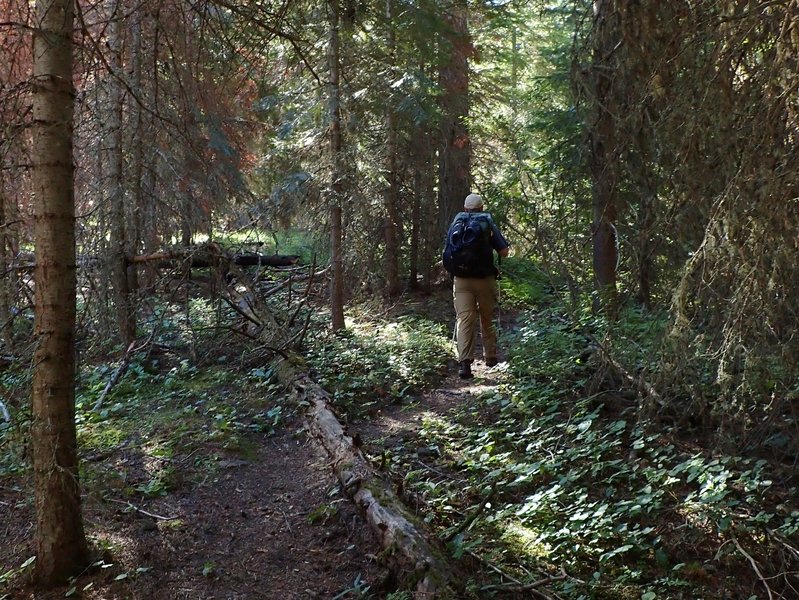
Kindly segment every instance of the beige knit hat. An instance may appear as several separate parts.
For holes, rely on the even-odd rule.
[[[471,193],[467,195],[464,201],[464,208],[467,210],[474,210],[483,207],[483,200],[481,196],[477,194]]]

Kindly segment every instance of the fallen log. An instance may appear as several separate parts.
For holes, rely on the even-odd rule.
[[[298,262],[300,257],[296,255],[263,255],[246,253],[248,254],[237,254],[233,255],[233,263],[242,266],[273,266],[277,267],[294,265]]]
[[[167,263],[177,260],[190,260],[191,268],[206,268],[219,265],[220,263],[228,260],[239,266],[256,266],[287,267],[296,265],[301,257],[297,255],[284,255],[278,254],[266,255],[250,253],[233,254],[226,258],[221,252],[204,248],[183,248],[143,255],[128,256],[126,260],[128,264],[139,264],[155,262]],[[36,264],[33,256],[29,254],[20,254],[8,267],[2,274],[3,275],[16,271],[26,271],[35,269]],[[82,269],[94,268],[99,267],[102,262],[101,258],[96,256],[79,256],[77,260],[77,266]]]
[[[295,265],[299,260],[299,255],[265,255],[249,253],[232,255],[228,258],[221,254],[205,249],[177,249],[168,251],[144,255],[139,255],[128,257],[128,263],[133,264],[152,262],[168,262],[174,260],[190,260],[190,266],[194,268],[205,268],[218,265],[226,260],[230,260],[234,264],[241,266],[252,266],[256,265],[265,266],[282,267]]]
[[[409,587],[415,587],[415,598],[422,600],[455,598],[459,596],[454,591],[455,574],[441,551],[427,541],[414,523],[414,519],[387,483],[377,476],[368,461],[346,433],[331,409],[327,392],[315,383],[301,367],[301,360],[295,357],[278,360],[275,370],[279,381],[298,399],[308,404],[306,420],[309,433],[320,443],[330,457],[333,469],[346,495],[353,500],[377,535],[382,549],[380,556],[399,580]]]

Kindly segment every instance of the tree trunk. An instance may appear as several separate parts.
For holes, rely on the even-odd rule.
[[[432,135],[427,131],[423,138],[426,146],[421,150],[424,156],[422,166],[422,193],[421,202],[424,224],[422,229],[423,245],[423,265],[424,281],[423,290],[429,294],[432,290],[434,275],[434,266],[438,260],[435,255],[437,249],[445,237],[448,223],[443,228],[439,227],[436,213],[435,176],[436,152],[431,143]]]
[[[74,335],[76,307],[75,216],[73,189],[72,124],[74,97],[72,66],[73,0],[37,0],[37,26],[34,30],[33,166],[32,179],[35,197],[35,334],[37,338],[32,389],[32,426],[31,435],[36,503],[36,577],[42,585],[60,584],[87,566],[89,554],[81,516],[75,422],[74,385],[75,366]]]
[[[654,264],[653,257],[656,247],[653,241],[654,231],[657,222],[655,186],[647,186],[644,190],[640,201],[639,214],[637,221],[637,233],[635,242],[637,281],[636,299],[640,305],[646,308],[652,308],[652,294],[651,290],[654,273]]]
[[[434,161],[435,151],[430,149],[430,138],[425,125],[415,127],[411,149],[411,154],[413,162],[413,202],[411,223],[410,262],[410,286],[417,289],[419,285],[418,277],[422,277],[424,291],[429,291],[432,258],[431,240],[434,236],[437,224],[434,196],[431,190],[433,177],[432,172]]]
[[[340,93],[340,0],[330,0],[329,9],[329,18],[330,36],[328,52],[329,82],[329,133],[332,167],[330,203],[332,276],[331,283],[331,324],[334,332],[345,328],[343,307],[344,303],[343,260],[342,203],[345,194],[344,177],[344,161],[342,143]]]
[[[141,104],[144,100],[142,80],[142,30],[144,7],[138,6],[132,14],[130,29],[130,92],[128,100],[131,136],[131,159],[129,187],[130,191],[129,222],[132,226],[132,231],[128,231],[127,240],[127,256],[135,256],[142,248],[143,213],[145,201],[143,191],[143,184],[145,153],[143,120],[144,116]],[[135,265],[128,264],[128,277],[129,291],[132,302],[138,293],[140,287],[139,272]]]
[[[419,157],[415,155],[414,160],[413,187],[411,227],[411,235],[409,251],[409,287],[414,290],[418,288],[419,284],[419,268],[421,215],[422,193],[422,172]]]
[[[1,333],[6,352],[13,355],[14,351],[13,326],[13,316],[11,310],[12,299],[14,295],[14,287],[16,280],[16,273],[9,270],[9,261],[8,224],[9,220],[7,205],[7,199],[4,193],[2,181],[0,179],[0,273],[2,273],[2,281],[0,281],[0,311]]]
[[[191,194],[187,189],[182,200],[181,221],[181,244],[186,247],[191,246],[193,239],[193,213],[195,208],[195,204]]]
[[[136,331],[135,318],[131,304],[126,254],[127,252],[125,194],[123,178],[123,148],[122,125],[123,102],[121,42],[120,35],[121,29],[119,25],[120,11],[118,0],[109,0],[105,3],[108,22],[106,30],[108,52],[109,76],[108,80],[109,92],[107,145],[109,154],[108,167],[110,218],[110,268],[118,333],[124,349],[135,339]]]
[[[386,165],[387,184],[384,195],[384,199],[386,214],[385,239],[385,251],[386,293],[389,297],[398,295],[401,290],[399,274],[400,254],[398,231],[400,217],[398,207],[399,193],[397,120],[393,104],[389,102],[386,107],[387,136],[386,145],[387,156]],[[386,16],[388,31],[388,47],[390,68],[394,68],[395,56],[395,41],[393,0],[386,0]],[[387,97],[391,97],[390,90],[387,90]]]
[[[617,213],[616,208],[618,172],[615,127],[613,114],[610,107],[613,75],[611,56],[614,50],[614,34],[618,33],[617,21],[613,0],[594,0],[595,26],[595,39],[593,73],[594,99],[594,115],[590,130],[593,222],[592,230],[594,271],[601,298],[612,312],[616,296],[617,234],[615,225]]]
[[[155,154],[151,152],[144,152],[150,145],[155,137],[156,128],[153,117],[147,112],[137,107],[139,120],[137,125],[139,129],[134,142],[134,148],[139,145],[142,149],[141,164],[142,173],[140,177],[139,200],[134,206],[138,214],[139,232],[143,253],[150,254],[154,253],[162,246],[163,226],[159,226],[158,212],[155,198],[156,182]],[[141,5],[134,23],[134,48],[138,48],[138,60],[133,60],[134,70],[134,81],[139,85],[135,89],[141,99],[153,97],[157,103],[157,84],[152,88],[144,83],[156,83],[142,77],[142,73],[145,69],[149,72],[157,72],[159,65],[158,51],[159,41],[157,10],[153,14],[147,6]],[[142,272],[142,287],[149,291],[155,289],[158,277],[156,266],[152,264],[146,264]],[[134,157],[134,168],[138,161]]]
[[[467,4],[465,0],[448,0],[443,7],[443,19],[447,28],[440,45],[441,58],[439,81],[442,94],[440,102],[442,113],[440,130],[441,134],[439,157],[439,229],[445,231],[453,217],[462,207],[464,199],[470,191],[470,172],[471,142],[466,123],[469,111],[469,83],[468,58],[472,51],[467,22]]]

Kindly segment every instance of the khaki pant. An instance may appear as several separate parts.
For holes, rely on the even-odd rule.
[[[454,305],[457,317],[456,330],[458,357],[458,362],[474,359],[478,315],[480,324],[484,359],[496,358],[497,354],[496,333],[493,325],[492,318],[497,298],[497,285],[496,280],[493,276],[485,278],[454,278],[453,289]]]

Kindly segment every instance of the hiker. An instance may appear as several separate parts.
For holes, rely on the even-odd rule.
[[[453,276],[453,291],[454,305],[457,317],[456,326],[459,378],[466,379],[473,377],[471,366],[474,359],[477,322],[479,318],[485,363],[490,368],[498,363],[496,336],[492,318],[497,299],[497,279],[500,273],[494,265],[493,252],[497,252],[500,257],[508,256],[509,244],[496,226],[490,214],[484,211],[482,196],[471,193],[464,199],[464,212],[459,212],[454,219],[447,235],[443,260],[444,266]]]

